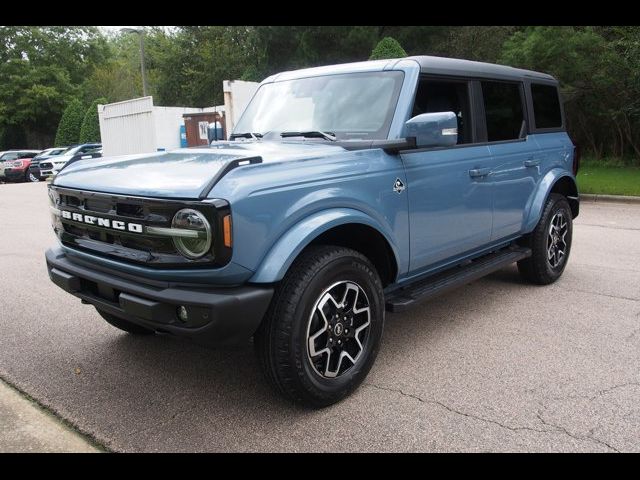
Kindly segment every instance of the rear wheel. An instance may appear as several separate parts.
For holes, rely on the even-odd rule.
[[[279,286],[263,322],[254,337],[256,350],[267,379],[276,390],[291,400],[311,407],[323,407],[341,400],[357,388],[367,375],[377,355],[384,324],[384,306],[382,285],[376,270],[368,259],[354,250],[331,246],[317,246],[309,249],[296,260]]]
[[[110,324],[115,327],[126,332],[137,335],[149,335],[155,333],[154,330],[148,329],[128,321],[115,316],[102,310],[96,308],[97,312]]]
[[[532,249],[532,256],[517,263],[522,276],[530,282],[543,285],[555,282],[562,274],[567,263],[571,247],[572,235],[572,216],[571,209],[565,197],[559,194],[552,193],[548,199],[538,224],[532,233],[524,239],[524,243]]]

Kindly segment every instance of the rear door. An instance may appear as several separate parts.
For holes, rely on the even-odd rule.
[[[525,208],[540,178],[540,154],[538,146],[534,138],[528,135],[529,129],[523,82],[514,81],[481,80],[480,84],[482,92],[487,141],[492,156],[491,179],[493,186],[493,225],[491,240],[496,241],[519,234],[523,224]]]

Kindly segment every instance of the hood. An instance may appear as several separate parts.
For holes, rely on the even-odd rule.
[[[261,157],[263,163],[279,162],[304,159],[333,154],[344,151],[343,147],[312,141],[304,142],[256,141],[236,141],[232,142],[215,142],[210,146],[179,149],[169,152],[97,158],[77,161],[60,171],[52,182],[56,186],[100,192],[137,196],[158,197],[181,199],[197,199],[200,195],[223,170],[233,160]],[[256,168],[251,166],[239,167],[240,168]]]

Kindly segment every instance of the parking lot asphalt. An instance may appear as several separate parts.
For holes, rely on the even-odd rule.
[[[134,452],[167,451],[592,451],[640,451],[640,205],[584,202],[575,224],[572,254],[562,279],[545,288],[524,283],[513,266],[401,314],[388,314],[380,354],[364,385],[345,401],[317,412],[291,406],[271,392],[263,380],[250,343],[236,348],[208,349],[168,336],[134,338],[106,324],[91,307],[83,304],[48,281],[43,252],[54,243],[45,184],[0,184],[0,376],[111,450]]]

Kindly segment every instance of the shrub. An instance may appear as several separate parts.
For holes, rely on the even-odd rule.
[[[104,98],[98,98],[91,103],[84,116],[79,136],[79,143],[88,143],[99,142],[101,141],[99,121],[98,111],[97,108],[98,104],[106,104],[108,101]]]
[[[63,113],[59,123],[55,139],[55,146],[64,146],[78,143],[80,131],[84,116],[84,109],[81,102],[77,99],[73,99],[66,108]]]
[[[391,37],[386,37],[381,40],[378,43],[371,53],[369,60],[387,59],[394,58],[400,58],[408,56],[406,52],[402,47],[398,41]]]

